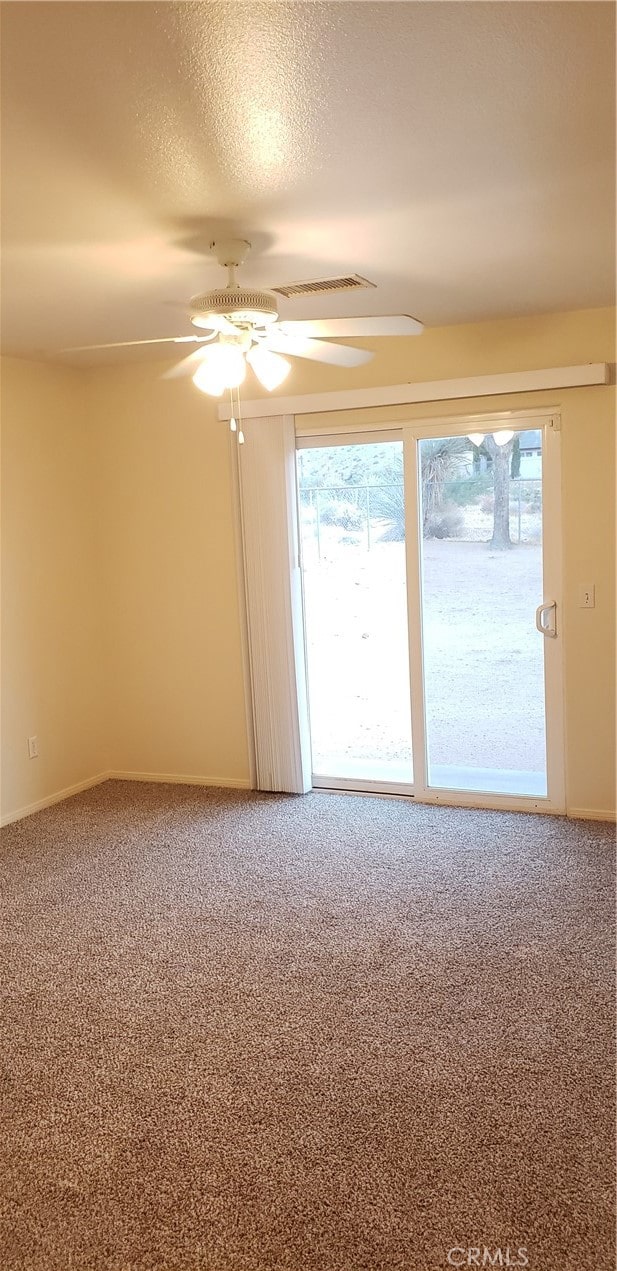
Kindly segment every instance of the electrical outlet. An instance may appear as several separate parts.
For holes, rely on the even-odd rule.
[[[581,585],[579,589],[579,607],[590,609],[595,608],[595,584],[588,584],[586,585]]]
[[[36,735],[30,737],[27,739],[28,751],[29,758],[32,759],[38,757],[39,753],[38,744],[38,738]]]

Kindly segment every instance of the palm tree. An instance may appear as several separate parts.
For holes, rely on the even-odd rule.
[[[422,501],[422,521],[423,537],[430,537],[431,527],[444,509],[446,483],[456,477],[460,470],[462,457],[468,449],[468,439],[456,437],[440,439],[425,439],[420,442],[420,458]],[[391,479],[391,483],[385,488],[381,488],[373,494],[372,504],[377,514],[390,520],[390,524],[380,541],[403,541],[405,536],[405,516],[402,455],[399,464],[384,476],[385,480]]]
[[[422,518],[424,537],[431,522],[443,508],[445,497],[445,486],[448,481],[455,479],[461,469],[462,457],[470,446],[466,437],[452,437],[451,438],[425,439],[420,444],[421,483],[422,491]]]

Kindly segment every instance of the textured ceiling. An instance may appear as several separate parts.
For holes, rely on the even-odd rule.
[[[169,305],[224,279],[205,251],[213,236],[231,230],[251,239],[255,248],[240,278],[267,286],[341,272],[360,272],[377,284],[377,290],[281,302],[282,317],[404,311],[435,325],[612,303],[614,271],[614,6],[610,3],[250,3],[205,1],[198,3],[3,3],[3,347],[11,353],[50,354],[66,345],[182,334],[191,329],[184,314]]]

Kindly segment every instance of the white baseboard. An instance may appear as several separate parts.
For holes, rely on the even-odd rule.
[[[50,795],[31,804],[3,815],[0,819],[0,826],[4,826],[26,817],[108,780],[117,780],[151,782],[166,784],[184,784],[213,787],[247,789],[251,788],[249,779],[235,778],[210,777],[176,774],[145,773],[126,771],[107,771]]]
[[[168,774],[128,771],[111,771],[106,774],[107,779],[168,784],[183,784],[210,787],[250,789],[251,785],[249,778],[215,777],[209,777],[197,775],[175,774]]]
[[[104,772],[56,792],[39,800],[14,811],[3,814],[0,820],[0,826],[4,826],[26,817],[49,806],[53,805],[108,780],[110,773]]]
[[[579,808],[568,808],[567,813],[568,817],[574,819],[582,819],[596,821],[617,822],[617,812],[613,811]]]
[[[211,777],[183,774],[170,774],[124,771],[107,771],[70,786],[14,811],[3,814],[0,820],[0,826],[5,826],[71,797],[108,780],[138,781],[165,784],[182,784],[222,788],[251,789],[250,778]],[[613,823],[617,822],[617,813],[614,811],[569,807],[566,815],[570,818]],[[328,791],[333,794],[339,791]]]

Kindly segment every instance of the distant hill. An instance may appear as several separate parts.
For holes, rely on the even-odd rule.
[[[301,489],[316,487],[322,489],[359,485],[380,485],[397,484],[403,482],[403,449],[402,442],[383,443],[327,447],[320,447],[298,451],[299,484]]]

